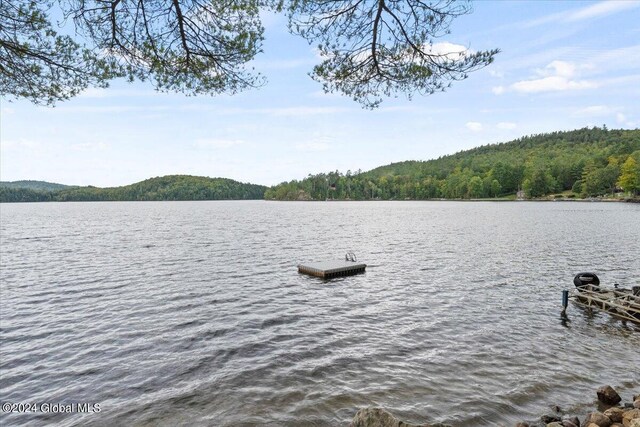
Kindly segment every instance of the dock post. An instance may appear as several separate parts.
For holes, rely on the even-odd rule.
[[[568,304],[568,297],[569,291],[567,290],[563,290],[562,293],[562,304],[563,308],[561,314],[564,318],[566,315],[566,311]]]

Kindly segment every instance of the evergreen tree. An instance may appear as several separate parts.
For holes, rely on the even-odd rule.
[[[262,49],[264,35],[261,14],[273,12],[287,14],[290,31],[317,47],[323,61],[312,70],[311,76],[322,84],[325,91],[346,94],[367,108],[374,108],[386,97],[402,93],[410,97],[414,93],[429,94],[444,90],[454,81],[465,79],[467,74],[490,64],[499,50],[454,52],[441,52],[431,47],[442,35],[449,34],[451,21],[472,11],[468,1],[407,1],[237,0],[218,1],[206,0],[0,0],[0,95],[28,99],[36,103],[52,104],[76,95],[88,86],[104,86],[113,78],[126,77],[130,80],[150,80],[158,90],[177,92],[193,95],[232,93],[262,85],[265,79],[247,66]],[[64,28],[74,37],[57,35],[51,21],[61,14],[74,28]]]

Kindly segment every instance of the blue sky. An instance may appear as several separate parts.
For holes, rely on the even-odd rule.
[[[451,34],[439,41],[475,50],[502,49],[494,64],[455,84],[446,92],[424,97],[386,99],[378,110],[364,110],[349,98],[322,92],[321,86],[306,75],[320,59],[306,41],[288,34],[284,17],[265,15],[266,38],[263,51],[252,64],[268,78],[267,86],[233,96],[197,97],[157,93],[146,83],[113,82],[109,89],[92,89],[53,108],[36,106],[24,101],[1,100],[0,143],[0,179],[6,181],[30,179],[77,185],[120,186],[167,174],[186,174],[226,178],[267,185],[304,177],[310,173],[367,170],[396,161],[431,159],[481,145],[512,140],[525,135],[605,124],[610,128],[640,128],[640,0],[592,2],[572,1],[474,1],[474,12],[453,22]]]

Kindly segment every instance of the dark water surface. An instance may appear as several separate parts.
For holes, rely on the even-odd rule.
[[[99,403],[101,412],[78,414],[0,414],[0,425],[76,425],[345,426],[360,406],[381,405],[409,422],[443,421],[458,426],[512,425],[523,419],[535,419],[555,403],[568,410],[592,408],[597,386],[611,383],[627,401],[640,390],[640,328],[570,306],[568,324],[560,322],[561,290],[572,287],[571,278],[579,271],[596,270],[604,284],[640,285],[640,206],[620,203],[529,203],[373,202],[293,203],[261,202],[170,202],[2,204],[1,211],[0,401],[19,403]],[[299,262],[342,258],[351,249],[369,266],[365,274],[326,282],[296,273]]]

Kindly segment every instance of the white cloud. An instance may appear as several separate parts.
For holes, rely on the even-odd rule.
[[[552,92],[556,91],[579,90],[598,87],[595,83],[583,80],[584,81],[572,81],[560,76],[551,76],[546,78],[531,80],[516,82],[511,86],[516,92],[527,93]]]
[[[198,139],[192,144],[198,148],[228,148],[239,145],[243,144],[244,142],[243,140],[221,139]]]
[[[567,12],[559,12],[555,13],[530,20],[522,22],[518,22],[511,24],[507,24],[507,28],[511,27],[516,28],[530,28],[535,27],[549,23],[556,22],[562,20],[566,20],[567,16]]]
[[[431,53],[437,55],[445,57],[448,60],[456,60],[472,52],[468,48],[462,45],[455,44],[447,42],[439,42],[429,46],[427,50]]]
[[[525,93],[537,93],[582,90],[614,86],[621,90],[629,91],[638,87],[637,83],[640,79],[640,74],[628,74],[630,70],[636,71],[640,65],[640,44],[603,51],[595,50],[596,54],[589,54],[586,62],[580,63],[558,60],[550,61],[546,67],[534,69],[531,76],[527,79],[520,80],[507,86],[497,86],[492,88],[492,92],[497,95],[510,91]],[[533,58],[537,61],[545,60],[544,56]],[[568,53],[554,52],[559,55],[571,55]],[[527,65],[532,65],[531,61],[527,61]],[[583,75],[589,75],[589,78],[584,78]]]
[[[430,55],[432,60],[440,63],[459,60],[467,55],[475,53],[474,51],[462,45],[446,42],[437,42],[439,43],[427,44],[423,44],[421,47],[424,52]],[[352,56],[353,60],[362,62],[368,60],[371,56],[371,52],[367,50],[363,50]],[[319,50],[314,49],[315,54],[318,59],[323,61],[332,56],[332,54],[326,55],[322,55]],[[398,61],[406,60],[408,62],[414,61],[416,59],[408,52],[404,57],[399,58]]]
[[[600,17],[616,13],[635,8],[640,6],[640,1],[624,0],[606,0],[576,11],[568,15],[567,20],[571,22],[578,21]]]
[[[554,60],[548,65],[544,71],[539,73],[544,76],[555,75],[561,77],[572,78],[576,73],[576,68],[575,64],[564,61]]]
[[[624,123],[628,120],[627,119],[625,115],[621,113],[617,113],[616,115],[616,119],[618,123]]]
[[[577,77],[577,68],[575,64],[563,61],[556,60],[549,63],[543,70],[536,70],[536,72],[541,78],[519,81],[511,85],[509,89],[522,93],[533,93],[588,89],[597,87],[597,83],[586,80],[578,80],[573,77]]]
[[[473,132],[478,132],[482,131],[483,127],[481,123],[479,122],[467,122],[465,125],[467,128]]]
[[[510,122],[500,122],[495,126],[499,129],[504,130],[511,130],[516,128],[517,127],[516,123]]]
[[[573,11],[555,13],[526,22],[515,23],[516,28],[521,27],[525,27],[529,28],[550,23],[563,22],[575,22],[602,17],[635,8],[640,6],[640,1],[636,0],[605,0],[577,10]]]

